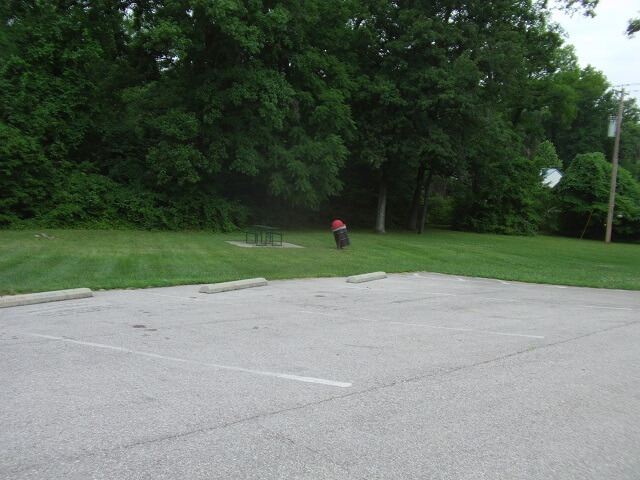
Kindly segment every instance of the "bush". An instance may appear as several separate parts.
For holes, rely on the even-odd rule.
[[[534,162],[524,158],[512,158],[514,159],[487,164],[477,172],[470,187],[458,194],[454,210],[454,228],[482,233],[496,233],[514,235],[532,235],[537,233],[541,220],[541,196],[542,188],[539,171]]]
[[[427,223],[434,225],[451,225],[453,221],[454,202],[452,198],[438,194],[434,194],[428,198]]]
[[[42,207],[36,216],[30,219],[20,219],[16,215],[1,220],[8,226],[15,228],[83,228],[106,229],[135,228],[150,230],[205,229],[216,231],[233,231],[237,225],[245,223],[248,214],[247,209],[236,204],[231,203],[214,193],[207,194],[200,191],[184,191],[184,195],[169,197],[145,189],[137,185],[122,185],[102,175],[77,172],[57,181],[48,207]]]
[[[37,207],[45,200],[50,189],[52,173],[50,162],[46,159],[37,141],[20,130],[6,124],[0,120],[0,227],[9,227],[24,218],[33,218],[37,213]]]

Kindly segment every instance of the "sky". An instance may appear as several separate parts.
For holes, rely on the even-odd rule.
[[[595,11],[596,17],[590,18],[577,13],[571,16],[558,11],[554,12],[553,19],[562,26],[567,33],[566,43],[573,45],[581,67],[585,67],[590,64],[598,70],[602,71],[612,85],[635,83],[638,85],[625,87],[625,90],[637,90],[628,94],[634,96],[640,105],[640,31],[631,39],[625,33],[629,19],[640,17],[640,0],[601,0]]]

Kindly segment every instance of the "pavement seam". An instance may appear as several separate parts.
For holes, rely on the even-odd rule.
[[[126,444],[107,449],[103,449],[72,457],[66,457],[64,461],[77,461],[94,456],[160,442],[169,441],[203,433],[207,433],[235,426],[240,424],[281,414],[300,410],[336,400],[373,392],[403,384],[412,383],[429,378],[442,377],[465,370],[510,358],[542,349],[567,343],[614,330],[640,324],[640,320],[638,320],[590,332],[559,341],[531,347],[506,355],[454,368],[446,371],[430,373],[396,381],[341,395],[337,395],[323,399],[270,412],[263,412],[219,425],[207,426],[192,430]],[[21,473],[36,469],[42,465],[14,469],[11,473]]]
[[[373,392],[401,384],[415,382],[428,378],[441,377],[464,370],[499,361],[523,354],[542,349],[559,345],[613,330],[633,325],[640,324],[640,321],[635,321],[591,332],[567,339],[532,347],[499,357],[458,367],[442,372],[436,372],[412,377],[407,379],[403,379],[390,383],[379,385],[362,390],[340,395],[335,395],[331,397],[297,406],[289,407],[275,411],[262,413],[217,426],[206,427],[190,432],[186,432],[166,438],[175,438],[200,433],[207,431],[212,431],[237,425],[246,421],[250,421],[292,411],[300,410],[308,407],[322,404],[335,400]],[[156,441],[163,441],[163,438],[138,443],[152,443]]]
[[[321,457],[330,463],[338,467],[350,475],[354,476],[353,472],[350,471],[347,467],[336,461],[324,453],[314,449],[279,432],[276,432],[270,429],[265,429],[276,437],[281,439],[294,446],[297,446],[306,450]],[[356,476],[362,480],[367,480],[367,477]]]
[[[448,375],[452,373],[503,360],[520,355],[570,342],[617,329],[633,325],[640,324],[640,320],[617,325],[599,330],[594,331],[566,339],[531,347],[502,356],[462,366],[443,372],[416,376],[408,379],[403,379],[390,384],[378,386],[377,389],[385,388],[404,383],[419,381],[426,378]]]

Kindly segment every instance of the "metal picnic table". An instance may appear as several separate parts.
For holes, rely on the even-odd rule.
[[[255,245],[282,245],[282,234],[278,227],[263,225],[251,225],[249,230],[245,232],[245,242],[248,243],[249,235],[253,236]],[[275,243],[275,237],[279,237],[279,243]]]

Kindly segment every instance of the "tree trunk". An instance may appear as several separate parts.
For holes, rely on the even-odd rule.
[[[421,234],[425,233],[424,232],[425,222],[427,213],[428,195],[433,175],[433,169],[431,169],[428,174],[425,184],[424,189],[424,202],[422,210],[419,232]]]
[[[386,178],[384,174],[383,174],[380,180],[377,209],[376,214],[376,222],[375,226],[374,233],[385,234],[385,219],[386,211],[387,189]]]
[[[419,211],[421,194],[424,183],[424,176],[426,168],[426,164],[421,163],[419,167],[416,180],[416,184],[413,197],[409,220],[408,224],[408,228],[413,231],[417,230],[418,213]]]

